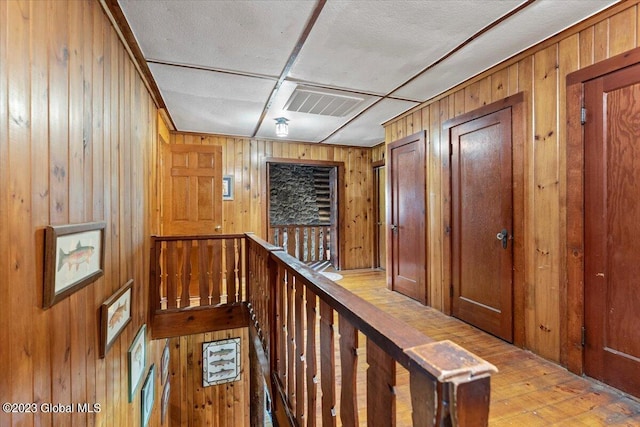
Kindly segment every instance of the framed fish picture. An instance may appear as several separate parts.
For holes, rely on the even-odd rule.
[[[100,357],[104,358],[107,352],[113,343],[131,320],[132,316],[132,290],[133,280],[131,279],[103,303],[101,307]]]
[[[141,326],[128,350],[128,368],[129,390],[129,402],[132,402],[137,388],[143,376],[146,365],[146,324]]]
[[[48,308],[52,306],[100,277],[104,274],[104,246],[105,222],[93,222],[89,223],[56,226],[48,226],[45,231],[45,243],[43,308]]]
[[[209,342],[204,342],[202,346],[203,352],[203,360],[202,364],[203,372],[203,387],[207,387],[236,381],[240,379],[241,368],[240,363],[240,338],[232,338]]]

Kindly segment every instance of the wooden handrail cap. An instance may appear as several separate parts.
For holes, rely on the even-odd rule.
[[[498,372],[498,369],[492,364],[476,356],[457,344],[449,340],[444,340],[410,348],[405,351],[415,363],[431,374],[440,382],[447,382],[460,383],[469,382]]]

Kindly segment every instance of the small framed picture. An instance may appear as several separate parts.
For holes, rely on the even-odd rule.
[[[170,352],[169,339],[167,339],[165,345],[162,355],[161,362],[161,384],[166,384],[169,372]]]
[[[113,343],[131,320],[131,313],[132,291],[133,280],[131,279],[103,303],[101,307],[101,322],[100,357],[104,358],[107,352]]]
[[[132,402],[137,388],[144,374],[146,363],[146,325],[142,325],[128,350],[128,368],[129,388],[129,402]]]
[[[225,175],[224,174],[222,183],[223,185],[222,192],[222,196],[223,200],[233,200],[234,198],[234,180],[233,175]]]
[[[43,308],[48,308],[102,276],[104,272],[104,233],[106,225],[104,221],[88,223],[47,227],[45,233],[45,244]]]
[[[155,398],[155,365],[151,365],[148,373],[144,383],[142,387],[141,396],[141,425],[144,427],[148,426]]]
[[[240,379],[241,366],[240,365],[240,338],[231,338],[209,342],[204,342],[202,346],[203,350],[202,369],[203,367],[203,387],[207,387],[236,381]]]

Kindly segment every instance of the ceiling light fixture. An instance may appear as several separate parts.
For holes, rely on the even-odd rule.
[[[284,118],[285,117],[275,118],[276,123],[275,127],[276,136],[281,137],[286,137],[288,134],[288,119]]]

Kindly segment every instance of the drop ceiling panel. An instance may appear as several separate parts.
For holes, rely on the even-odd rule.
[[[394,93],[393,96],[406,97],[414,97],[424,101],[445,91],[486,70],[508,58],[538,43],[609,6],[617,2],[609,0],[562,0],[562,7],[558,7],[558,0],[538,0],[523,11],[511,17],[467,45],[445,61],[439,64]],[[539,25],[542,21],[546,25]]]
[[[344,117],[338,117],[290,111],[284,109],[298,85],[293,82],[285,81],[280,88],[256,136],[260,138],[273,139],[283,139],[293,141],[320,142],[332,132],[344,124],[348,120],[380,98],[367,95],[355,95],[364,100]],[[289,121],[289,134],[285,139],[275,136],[275,119],[279,117],[286,117]],[[323,93],[347,96],[354,96],[352,93],[334,90],[328,91],[323,89]]]
[[[324,7],[291,72],[293,78],[341,88],[349,88],[384,95],[468,38],[474,33],[519,5],[523,0],[473,0],[453,0],[443,1],[428,0],[407,2],[389,1],[329,1]]]
[[[419,104],[418,103],[392,99],[384,99],[374,105],[354,120],[346,127],[339,131],[324,142],[330,144],[334,144],[365,147],[372,147],[384,141],[385,137],[384,129],[381,124],[397,115]]]
[[[178,67],[154,64],[149,65],[177,128],[182,131],[204,132],[245,136],[251,135],[256,127],[264,106],[264,101],[269,95],[275,84],[275,80],[242,76]]]
[[[202,66],[214,68],[275,76],[280,75],[315,5],[313,1],[186,1],[148,1],[118,0],[146,59]]]

